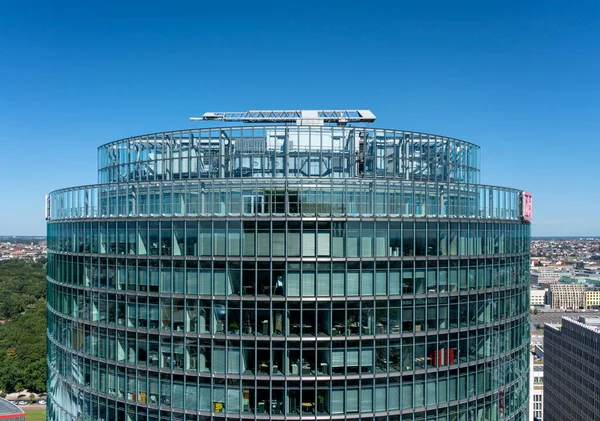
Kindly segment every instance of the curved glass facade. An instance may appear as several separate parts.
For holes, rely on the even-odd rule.
[[[253,126],[163,133],[121,140],[99,147],[99,184],[51,192],[48,203],[48,313],[49,419],[197,420],[204,419],[263,419],[482,420],[525,420],[527,416],[529,319],[529,222],[523,220],[520,190],[479,185],[478,147],[468,142],[411,132],[362,128]]]

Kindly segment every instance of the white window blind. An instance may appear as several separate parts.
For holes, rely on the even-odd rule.
[[[226,413],[240,413],[240,411],[242,396],[239,388],[235,388],[229,387],[227,391],[227,401],[225,407]]]
[[[212,372],[215,373],[221,374],[225,373],[225,348],[213,348],[212,353]]]
[[[315,256],[315,232],[303,232],[302,239],[302,256],[304,257]]]
[[[178,408],[183,408],[184,406],[184,388],[183,384],[175,381],[172,387],[171,402],[171,406]]]
[[[186,384],[185,403],[185,409],[192,410],[196,410],[198,394],[197,386],[193,384]]]
[[[388,409],[391,410],[396,410],[400,409],[400,385],[398,384],[391,384],[389,387],[388,393],[389,397],[388,404]]]
[[[270,254],[270,236],[268,231],[259,231],[257,237],[257,249],[258,253],[256,253],[260,256],[269,256]]]
[[[213,402],[220,402],[224,404],[226,404],[225,395],[225,388],[223,387],[214,387],[213,392]]]
[[[363,296],[372,296],[373,294],[373,272],[371,271],[363,271],[361,274],[361,292]]]
[[[215,271],[214,274],[214,294],[219,295],[225,295],[226,293],[226,280],[225,271]]]
[[[330,405],[331,413],[334,414],[340,414],[344,413],[344,389],[334,389],[331,393]]]
[[[373,255],[372,250],[372,246],[373,240],[371,231],[370,230],[368,235],[363,233],[363,237],[361,239],[361,256],[364,257],[370,257]]]
[[[240,254],[240,233],[238,232],[229,232],[228,235],[228,248],[229,248],[228,252],[229,256],[239,256]]]
[[[375,280],[376,286],[375,284],[376,295],[387,295],[387,273],[384,271],[377,271]]]
[[[343,367],[345,366],[344,361],[344,352],[346,352],[342,349],[338,349],[340,350],[333,350],[332,353],[332,367]]]
[[[201,256],[211,256],[212,254],[211,246],[212,238],[211,239],[212,233],[210,232],[201,232],[200,235],[200,244],[201,248],[200,253]]]
[[[372,367],[373,363],[373,349],[369,348],[365,349],[364,347],[361,351],[361,366],[364,367]]]
[[[287,235],[288,244],[287,249],[288,256],[299,256],[300,254],[300,233],[298,232],[289,232]]]
[[[415,407],[423,406],[425,404],[424,399],[424,381],[420,380],[422,381],[419,381],[415,382],[414,389],[414,403]]]
[[[447,378],[444,378],[440,377],[438,381],[438,402],[443,403],[447,401]]]
[[[200,294],[209,295],[211,295],[212,287],[212,278],[210,269],[203,269],[200,273]]]
[[[290,296],[300,296],[300,273],[296,272],[288,272],[288,277],[285,284],[286,284],[287,288],[287,295]]]
[[[273,232],[273,256],[284,256],[285,254],[285,233],[283,232]]]
[[[225,244],[225,232],[222,230],[215,230],[214,233],[214,255],[224,256],[225,254],[226,249]]]
[[[319,232],[318,235],[318,255],[321,256],[330,256],[330,233],[328,232]]]
[[[171,268],[161,268],[160,273],[160,291],[163,292],[170,292],[171,290]]]
[[[199,389],[199,409],[201,410],[208,411],[212,411],[211,404],[211,393],[210,386],[200,386]]]
[[[358,257],[358,237],[356,236],[351,236],[352,234],[357,235],[357,233],[355,232],[347,232],[348,235],[347,240],[347,249],[346,247],[348,257]]]
[[[310,296],[315,297],[315,272],[304,272],[302,276],[302,296],[305,297]]]
[[[426,384],[426,405],[429,405],[434,404],[437,402],[436,389],[436,381],[437,380],[433,379],[432,380],[428,380]]]
[[[371,388],[365,388],[363,387],[360,392],[361,396],[361,405],[360,410],[362,413],[367,412],[372,412],[373,410],[373,389]]]
[[[347,354],[347,366],[356,367],[359,365],[359,350],[357,349],[348,349]]]
[[[343,257],[344,255],[344,237],[342,236],[336,236],[334,235],[332,243],[332,255],[336,257]]]
[[[392,295],[397,295],[401,293],[400,278],[400,272],[398,271],[390,271],[389,280],[389,294]]]
[[[317,295],[320,296],[329,296],[330,294],[330,275],[329,273],[325,273],[319,272],[318,276],[317,287]]]
[[[403,409],[412,407],[413,387],[414,386],[410,383],[406,383],[402,384],[402,407]]]
[[[244,256],[254,256],[255,252],[255,233],[252,231],[245,231],[243,235],[243,239],[242,243],[243,253]]]
[[[240,349],[233,349],[229,348],[227,352],[228,354],[228,361],[227,372],[233,374],[240,374]]]
[[[376,244],[376,256],[386,256],[387,252],[388,252],[387,237],[387,232],[377,231]]]
[[[387,404],[386,400],[387,396],[387,388],[384,386],[377,386],[375,389],[375,411],[385,411],[387,408]]]
[[[346,396],[347,412],[350,413],[354,412],[358,412],[359,408],[359,389],[347,389],[346,392]]]
[[[350,296],[355,296],[359,295],[359,273],[357,272],[348,272],[347,277],[347,295]]]
[[[335,272],[333,273],[333,277],[332,288],[333,296],[343,296],[345,295],[344,274],[343,272]]]

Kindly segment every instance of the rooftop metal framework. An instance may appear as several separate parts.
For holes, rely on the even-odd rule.
[[[202,117],[191,117],[190,121],[209,120],[254,123],[295,123],[298,125],[322,125],[325,123],[332,123],[343,126],[350,122],[361,123],[370,123],[375,121],[376,117],[370,110],[252,110],[244,112],[205,112]]]

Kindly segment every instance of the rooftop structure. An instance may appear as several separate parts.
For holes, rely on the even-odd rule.
[[[343,126],[349,123],[370,123],[375,121],[376,117],[370,110],[265,110],[251,111],[244,112],[207,112],[200,118],[191,117],[190,121],[207,120],[230,121],[249,123],[294,123],[299,126],[306,125],[323,125],[326,123],[334,123],[338,125]]]

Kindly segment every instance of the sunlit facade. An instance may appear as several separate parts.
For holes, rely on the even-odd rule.
[[[99,184],[54,191],[48,197],[48,420],[134,420],[275,419],[448,420],[526,420],[528,407],[529,329],[529,222],[524,217],[521,190],[479,185],[479,147],[470,143],[436,135],[361,127],[264,125],[199,129],[136,136],[99,147]]]

